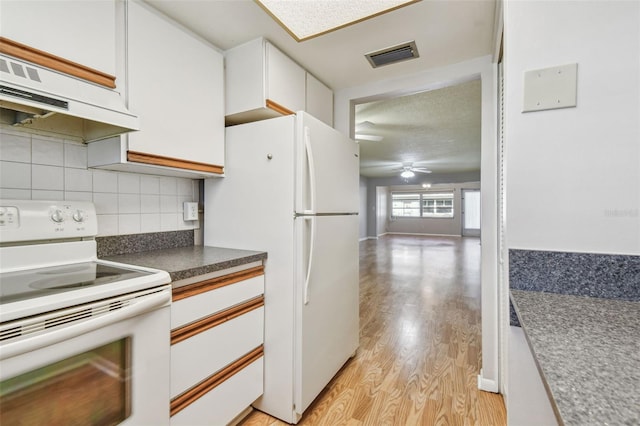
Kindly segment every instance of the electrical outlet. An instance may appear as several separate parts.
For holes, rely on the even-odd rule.
[[[186,221],[194,221],[198,220],[198,203],[196,202],[184,202],[183,207],[183,220]]]

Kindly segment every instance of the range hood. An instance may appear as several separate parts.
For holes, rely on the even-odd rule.
[[[4,54],[0,54],[0,95],[1,121],[6,124],[80,137],[86,142],[107,138],[134,130],[139,130],[139,119],[127,110],[119,93],[115,90],[77,77]]]

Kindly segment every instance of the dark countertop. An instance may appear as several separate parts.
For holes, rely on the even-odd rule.
[[[185,247],[163,249],[101,257],[105,260],[159,269],[166,271],[170,274],[172,281],[177,281],[258,261],[264,261],[267,257],[267,253],[263,252],[204,246],[189,246]]]
[[[640,302],[557,294],[535,291],[511,290],[511,298],[542,377],[556,414],[565,425],[636,425],[640,423]]]

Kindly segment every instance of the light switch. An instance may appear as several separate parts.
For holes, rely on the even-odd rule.
[[[198,203],[196,202],[184,202],[183,207],[183,220],[186,221],[193,221],[198,220]]]
[[[524,93],[523,112],[529,112],[553,109],[573,107],[577,106],[577,64],[569,64],[567,65],[559,66],[525,72],[524,77]]]

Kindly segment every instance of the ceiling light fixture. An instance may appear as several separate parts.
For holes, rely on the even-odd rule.
[[[415,173],[409,170],[406,170],[402,172],[400,176],[403,178],[410,178],[415,176]]]
[[[298,42],[306,40],[377,16],[421,0],[310,0],[302,1],[280,0],[254,0]]]

